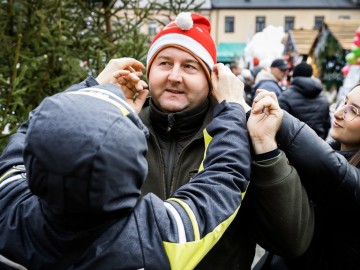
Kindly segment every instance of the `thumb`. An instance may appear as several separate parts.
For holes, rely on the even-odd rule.
[[[138,109],[137,113],[139,113],[145,102],[147,98],[149,91],[150,90],[145,89],[141,91],[139,91],[137,96],[135,100],[134,101],[134,102],[136,105]]]

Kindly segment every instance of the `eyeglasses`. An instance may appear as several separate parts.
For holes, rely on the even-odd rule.
[[[342,115],[344,120],[347,121],[351,121],[355,119],[359,114],[359,112],[358,108],[352,105],[346,105],[346,100],[344,99],[342,99],[338,104],[336,107],[336,111],[337,110],[340,108],[344,109],[343,110],[343,115]]]

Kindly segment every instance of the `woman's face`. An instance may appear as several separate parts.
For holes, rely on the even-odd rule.
[[[334,119],[332,127],[330,131],[332,138],[341,143],[341,150],[347,151],[348,150],[356,150],[360,149],[360,85],[349,92],[345,98],[344,102],[338,107],[334,114]]]

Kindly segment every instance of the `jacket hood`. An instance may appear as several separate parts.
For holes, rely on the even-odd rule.
[[[319,95],[322,91],[323,87],[321,82],[319,79],[311,77],[295,77],[291,83],[291,86],[295,87],[297,91],[307,97],[315,97]]]
[[[98,88],[87,88],[72,92],[66,92],[44,99],[31,118],[25,142],[24,158],[29,186],[32,192],[41,198],[41,202],[58,213],[99,215],[127,211],[134,207],[140,194],[140,189],[147,174],[147,163],[146,159],[148,130],[144,126],[134,111],[124,100],[124,96],[121,90],[114,85],[108,85],[105,90]]]
[[[255,84],[261,81],[266,80],[271,80],[277,82],[278,82],[276,78],[272,75],[272,73],[264,69],[260,71],[257,75],[255,80]]]

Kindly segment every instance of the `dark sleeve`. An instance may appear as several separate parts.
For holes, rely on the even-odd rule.
[[[17,131],[17,132],[10,136],[9,141],[7,145],[2,153],[0,157],[0,176],[4,174],[7,171],[14,166],[19,165],[23,165],[24,163],[23,156],[23,152],[26,134],[26,133],[28,126],[28,121],[23,124],[20,127]]]
[[[240,104],[224,102],[216,106],[213,119],[204,131],[204,136],[206,148],[205,158],[199,173],[195,175],[191,181],[181,187],[165,202],[161,201],[152,194],[146,195],[140,205],[150,199],[156,221],[171,268],[184,269],[193,269],[205,255],[217,242],[234,219],[242,202],[242,194],[247,188],[250,172],[251,160],[245,113]],[[137,214],[137,221],[139,225],[145,223],[145,214]]]
[[[342,205],[346,208],[360,207],[360,174],[359,169],[349,164],[345,157],[333,150],[329,144],[319,137],[312,129],[289,114],[285,112],[281,127],[277,135],[277,140],[279,148],[283,150],[289,160],[291,165],[295,167],[311,199],[320,202],[335,203],[342,200]]]
[[[284,92],[280,94],[278,99],[280,107],[284,110],[290,113],[291,113],[291,107],[287,99],[288,98],[285,93],[286,92]]]
[[[99,84],[94,77],[90,76],[83,81],[77,84],[72,85],[72,86],[65,90],[66,91],[75,91],[84,88],[86,88],[94,86],[99,85]]]
[[[206,149],[205,158],[202,164],[204,169],[194,176],[190,185],[185,185],[177,190],[172,197],[180,199],[186,203],[192,208],[200,222],[200,227],[204,235],[211,231],[221,222],[229,218],[240,205],[242,199],[240,194],[246,190],[250,176],[250,165],[251,159],[248,135],[246,125],[246,118],[245,113],[239,104],[233,103],[230,104],[222,103],[215,108],[213,121],[206,127],[205,134],[205,141]],[[212,209],[212,213],[217,213],[216,215],[210,214],[209,209]]]
[[[252,176],[249,191],[253,195],[249,198],[253,207],[251,225],[255,240],[264,248],[269,251],[285,257],[294,257],[299,256],[306,251],[312,239],[314,228],[314,211],[306,192],[294,167],[291,167],[285,155],[282,151],[278,156],[267,160],[252,163]]]
[[[326,132],[327,135],[328,133],[328,132],[331,127],[331,120],[329,106],[327,98],[326,99],[327,104],[326,108],[327,106],[327,111],[328,113],[324,115],[324,129]]]

